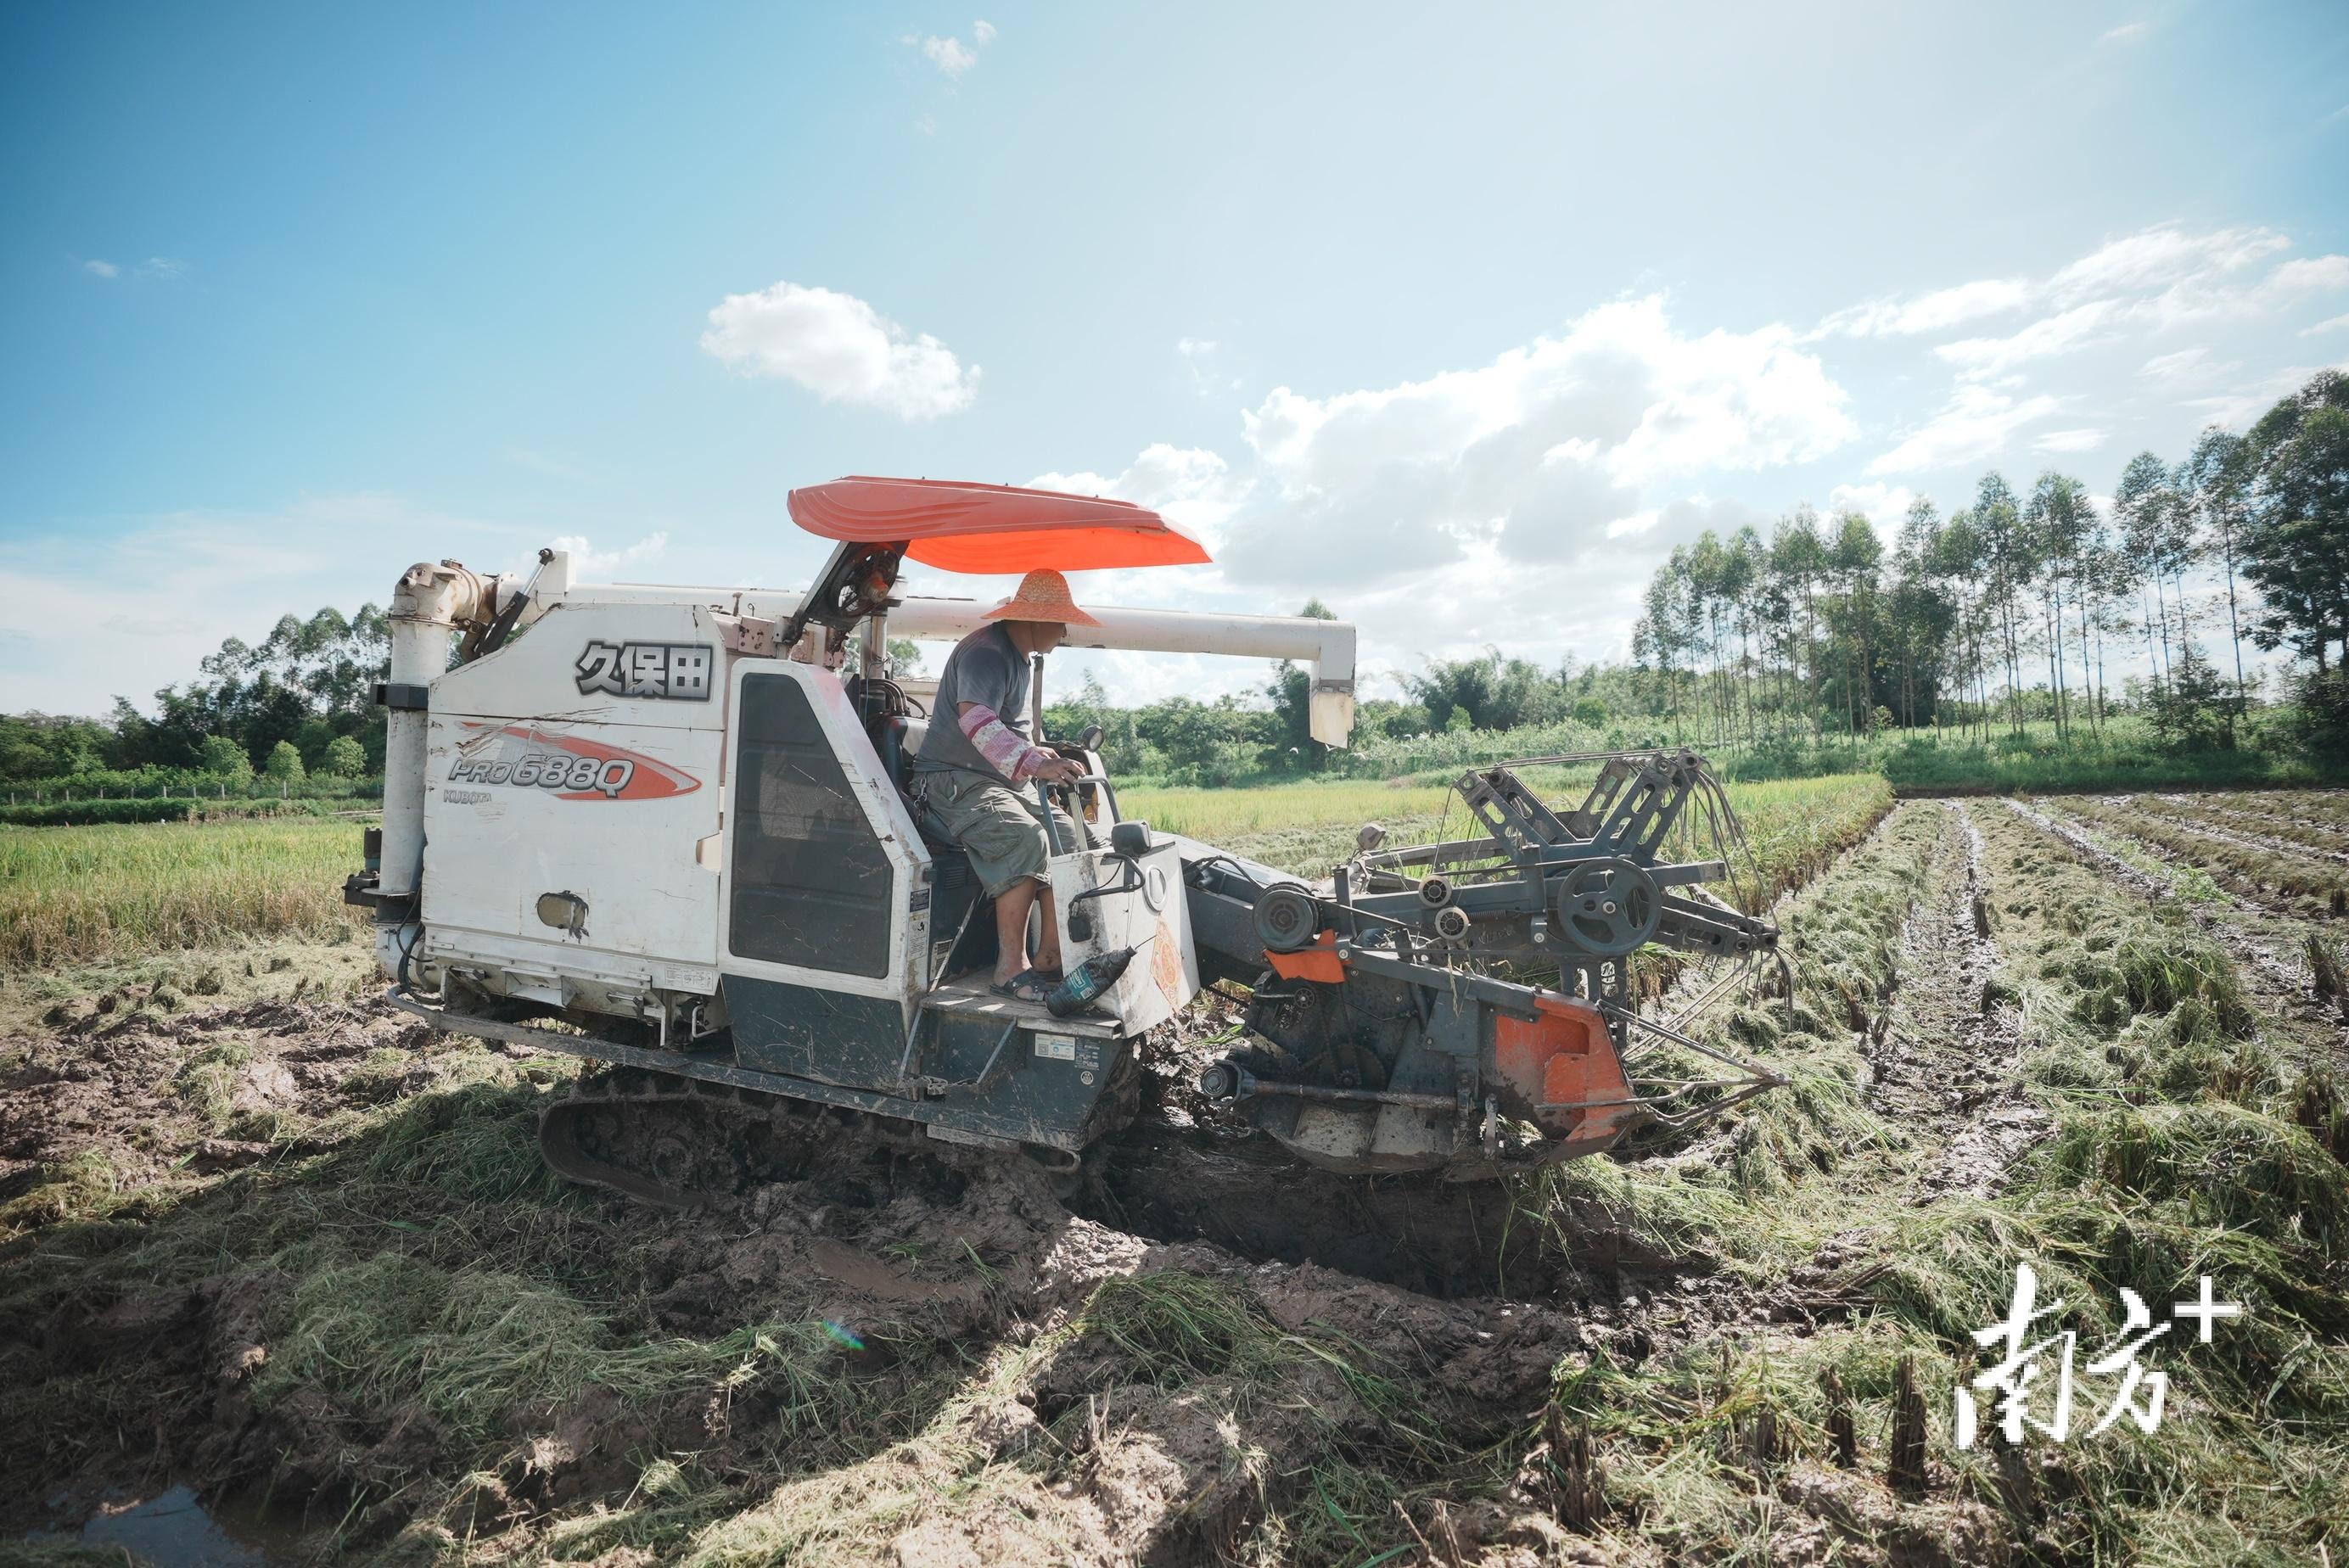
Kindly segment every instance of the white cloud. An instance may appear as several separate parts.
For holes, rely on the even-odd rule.
[[[2265,315],[2309,294],[2349,288],[2349,256],[2329,254],[2282,262],[2259,282],[2244,287],[2218,281],[2215,273],[2203,273],[2179,280],[2151,299],[2138,302],[2134,313],[2165,328],[2199,320],[2244,318]]]
[[[2284,260],[2256,283],[2240,283],[2237,275],[2291,245],[2290,238],[2267,228],[2240,226],[2197,232],[2173,220],[2109,241],[2042,280],[2013,278],[1980,280],[1907,298],[1883,297],[1838,310],[1823,319],[1807,336],[1886,336],[1943,332],[1964,323],[2039,304],[2054,305],[2054,312],[2005,337],[1978,336],[1940,345],[1934,352],[1972,377],[1986,378],[2010,374],[2020,364],[2086,346],[2126,326],[2168,328],[2199,320],[2240,318],[2265,314],[2311,293],[2349,288],[2349,256],[2328,255]]]
[[[2029,360],[2070,352],[2097,340],[2097,333],[2116,316],[2119,307],[2112,301],[2095,301],[2038,321],[2004,338],[1973,338],[1940,345],[1932,351],[1939,357],[1957,365],[1963,375],[1980,379],[1999,376]]]
[[[2055,397],[2042,395],[2020,401],[1978,384],[1958,386],[1949,402],[1925,425],[1909,434],[1895,447],[1870,462],[1865,470],[1871,475],[1930,471],[1972,462],[1998,451],[2018,428],[2057,411],[2061,405]]]
[[[157,256],[150,258],[137,268],[137,274],[141,277],[163,280],[176,279],[187,272],[188,264],[183,259]]]
[[[2297,258],[2279,263],[2262,286],[2263,290],[2277,295],[2349,287],[2349,257],[2336,253],[2311,258]]]
[[[657,531],[630,545],[610,552],[596,552],[584,535],[564,535],[549,541],[550,548],[569,552],[574,582],[604,583],[618,581],[613,574],[663,557],[667,550],[669,536],[666,531]]]
[[[2300,336],[2310,336],[2349,326],[2349,314],[2344,314],[2315,324],[2301,331]]]
[[[1371,582],[1473,557],[1482,546],[1512,562],[1560,561],[1608,536],[1609,526],[1640,511],[1644,488],[1675,474],[1785,465],[1823,455],[1855,435],[1844,392],[1783,325],[1688,338],[1672,330],[1659,297],[1603,305],[1574,322],[1562,335],[1506,351],[1488,365],[1386,387],[1312,398],[1280,387],[1244,417],[1247,438],[1266,469],[1277,501],[1236,532],[1227,556],[1234,577],[1278,583]]]
[[[2229,228],[2196,233],[2171,221],[2109,242],[2057,272],[2049,281],[2048,291],[2062,303],[2117,291],[2143,290],[2240,270],[2290,245],[2289,238],[2266,228]]]
[[[965,45],[958,37],[907,35],[902,40],[906,46],[916,48],[947,77],[957,79],[978,63],[978,51],[997,38],[999,29],[990,22],[981,19],[974,22],[971,45]]]
[[[2141,367],[2139,376],[2147,380],[2174,383],[2199,378],[2237,367],[2237,361],[2221,365],[2209,362],[2207,347],[2195,346],[2149,357]]]
[[[1993,279],[1976,281],[1931,292],[1909,300],[1879,299],[1839,311],[1824,319],[1810,335],[1816,337],[1839,334],[1857,336],[1911,335],[1941,331],[1971,320],[2020,308],[2033,298],[2033,285],[2022,279]]]
[[[828,289],[780,282],[759,293],[730,295],[709,313],[710,328],[699,339],[704,350],[745,376],[776,376],[794,382],[827,399],[880,407],[911,421],[968,408],[976,395],[979,366],[963,366],[950,349],[928,334],[911,335],[861,299]]]
[[[99,259],[91,259],[83,263],[83,271],[100,278],[110,279],[119,275],[119,268],[116,263]]]
[[[2210,421],[2232,428],[2246,427],[2266,413],[2276,402],[2301,387],[2322,368],[2349,369],[2349,363],[2327,366],[2291,366],[2259,379],[2238,385],[2223,394],[2190,400],[2185,406],[2203,410]]]
[[[945,74],[951,77],[958,77],[977,64],[977,55],[955,37],[941,38],[934,36],[923,39],[922,47],[926,57]]]
[[[1182,361],[1195,392],[1203,397],[1241,389],[1243,383],[1238,378],[1226,377],[1214,361],[1220,346],[1216,340],[1185,337],[1177,339],[1174,349]]]
[[[2143,36],[2149,31],[2149,24],[2140,21],[2113,27],[2100,36],[2099,43],[2104,44],[2133,40]]]
[[[1867,517],[1883,532],[1889,535],[1898,531],[1917,494],[1907,486],[1878,483],[1838,484],[1830,491],[1826,511],[1830,517],[1852,511]]]
[[[1673,499],[1650,515],[1654,521],[1642,528],[1630,531],[1645,535],[1648,542],[1659,548],[1694,542],[1702,532],[1710,531],[1725,538],[1748,526],[1766,536],[1773,520],[1756,509],[1734,498],[1713,499],[1700,493]]]
[[[2093,450],[2103,444],[2107,438],[2108,432],[2095,428],[2073,428],[2046,432],[2033,440],[2033,449],[2038,451],[2054,453],[2078,453]]]

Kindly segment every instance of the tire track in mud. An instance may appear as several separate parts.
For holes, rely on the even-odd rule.
[[[1913,905],[1903,931],[1892,998],[1871,1028],[1863,1053],[1877,1075],[1866,1096],[1871,1108],[1933,1148],[1912,1185],[1909,1202],[1921,1206],[1946,1193],[1979,1197],[1995,1192],[2018,1156],[2049,1129],[2047,1114],[2021,1091],[2021,1019],[2011,1006],[1991,1003],[1990,979],[1999,965],[1999,949],[1990,934],[1982,835],[1968,812],[1955,802],[1943,801],[1941,843],[1925,890]]]
[[[2227,903],[2225,913],[2180,893],[2174,878],[2149,871],[2098,840],[2100,834],[2118,838],[2146,858],[2166,867],[2183,866],[2178,856],[2149,842],[2101,827],[2093,831],[2074,820],[2053,813],[2044,799],[2031,804],[2011,797],[2005,804],[2025,821],[2071,848],[2085,860],[2132,890],[2181,909],[2202,934],[2222,945],[2232,958],[2255,1000],[2280,1023],[2292,1017],[2326,1037],[2333,1050],[2349,1049],[2349,1017],[2315,994],[2310,971],[2302,958],[2279,956],[2297,950],[2310,923],[2271,909],[2211,879],[2209,883]]]

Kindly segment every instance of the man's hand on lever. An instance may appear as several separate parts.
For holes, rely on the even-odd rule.
[[[1032,777],[1052,784],[1073,784],[1085,776],[1083,766],[1076,761],[1064,758],[1056,757],[1040,765],[1035,770]]]

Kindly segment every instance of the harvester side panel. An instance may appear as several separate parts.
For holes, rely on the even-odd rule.
[[[705,612],[690,606],[626,606],[549,614],[527,637],[435,681],[426,766],[424,921],[435,951],[463,952],[469,933],[554,944],[577,961],[564,967],[657,981],[662,966],[683,966],[691,989],[713,988],[719,877],[697,849],[719,831],[723,751],[722,648]]]

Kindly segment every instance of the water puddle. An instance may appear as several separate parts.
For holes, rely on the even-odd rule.
[[[131,1506],[104,1509],[84,1522],[78,1532],[42,1532],[32,1539],[57,1543],[71,1542],[109,1553],[119,1552],[155,1568],[281,1568],[302,1560],[300,1532],[291,1524],[266,1517],[257,1505],[229,1504],[208,1510],[191,1489],[181,1484]]]

